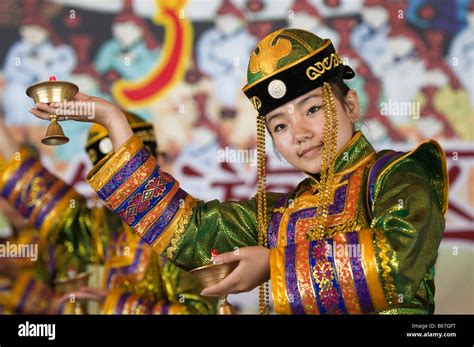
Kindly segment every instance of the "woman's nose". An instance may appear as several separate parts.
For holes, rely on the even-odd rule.
[[[313,132],[311,128],[307,126],[304,122],[298,122],[294,128],[294,137],[296,141],[296,142],[300,143],[308,140],[312,138],[313,134]]]

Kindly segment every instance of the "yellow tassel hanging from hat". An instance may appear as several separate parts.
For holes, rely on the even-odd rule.
[[[258,175],[257,208],[258,236],[258,245],[268,248],[267,225],[267,210],[266,187],[266,167],[265,144],[265,118],[259,115],[257,118],[257,160]],[[259,314],[269,314],[269,285],[268,281],[259,287]]]
[[[313,228],[308,230],[307,236],[309,240],[317,240],[325,238],[325,226],[329,211],[329,207],[333,201],[334,183],[334,162],[337,149],[338,119],[335,100],[329,83],[325,82],[322,87],[323,93],[323,107],[325,116],[325,120],[323,132],[323,143],[321,167],[318,195],[320,198],[317,206],[315,222]]]

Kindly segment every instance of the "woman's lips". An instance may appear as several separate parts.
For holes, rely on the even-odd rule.
[[[320,145],[318,146],[312,146],[304,150],[300,155],[300,157],[312,157],[315,153],[319,152],[319,151],[322,146]]]

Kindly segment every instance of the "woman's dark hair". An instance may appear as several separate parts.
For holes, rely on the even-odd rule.
[[[346,98],[350,89],[347,85],[342,78],[337,78],[330,82],[330,84],[333,92],[335,96],[338,100],[345,108],[350,109],[350,106],[347,101]]]
[[[346,84],[342,78],[338,78],[330,82],[331,87],[334,94],[337,99],[343,107],[352,112],[351,105],[347,101],[347,96],[351,88]],[[358,119],[354,124],[354,131],[359,130],[364,127],[369,130],[366,123],[362,119]]]

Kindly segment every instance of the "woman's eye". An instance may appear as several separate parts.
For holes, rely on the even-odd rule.
[[[278,124],[276,127],[275,125],[274,132],[278,132],[284,129],[285,125],[281,124]]]
[[[308,111],[307,115],[311,115],[317,112],[321,109],[321,106],[315,106],[311,107]]]

